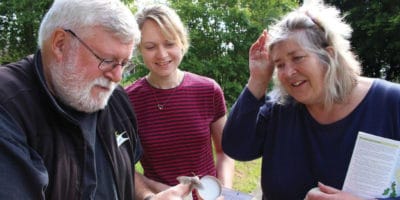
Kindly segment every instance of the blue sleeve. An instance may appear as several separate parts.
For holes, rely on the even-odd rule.
[[[1,148],[0,157],[0,199],[44,199],[44,191],[48,183],[48,175],[45,167],[39,155],[27,145],[26,139],[24,135],[13,120],[1,106],[0,108],[0,150]]]
[[[222,146],[225,153],[234,159],[243,161],[247,161],[251,160],[256,159],[262,156],[263,138],[264,137],[262,133],[258,133],[257,128],[260,107],[264,104],[265,98],[257,100],[246,87],[242,92],[237,100],[233,106],[230,112],[228,119],[224,128],[222,140]]]

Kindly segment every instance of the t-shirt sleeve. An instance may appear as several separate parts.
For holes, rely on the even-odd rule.
[[[217,121],[217,120],[225,115],[227,111],[226,104],[223,91],[222,90],[222,89],[218,83],[214,82],[214,93],[213,97],[214,113],[215,113],[214,117],[213,122]]]

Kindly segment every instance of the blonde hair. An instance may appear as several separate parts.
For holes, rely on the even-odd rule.
[[[325,84],[324,86],[326,91],[324,101],[326,106],[330,106],[335,103],[343,102],[351,92],[355,86],[357,78],[361,73],[360,63],[351,50],[350,40],[352,29],[344,20],[337,8],[325,5],[322,1],[305,1],[301,7],[291,12],[285,16],[273,26],[269,28],[270,41],[267,45],[270,52],[276,43],[286,40],[290,38],[294,39],[306,50],[317,55],[326,68],[326,73],[324,78]],[[289,96],[283,88],[276,77],[274,79],[276,87],[280,93],[280,98],[282,104]],[[331,55],[328,51],[329,47],[332,51]]]
[[[136,14],[136,20],[139,26],[139,29],[142,29],[144,22],[148,19],[154,20],[159,26],[164,36],[167,38],[175,40],[181,45],[184,54],[186,54],[190,46],[189,42],[189,38],[187,30],[180,18],[174,10],[164,5],[151,5],[144,8],[137,13]]]

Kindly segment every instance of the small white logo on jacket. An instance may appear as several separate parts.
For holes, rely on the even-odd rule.
[[[125,141],[129,140],[129,139],[128,137],[124,137],[124,136],[126,133],[126,131],[123,132],[119,134],[118,133],[116,130],[115,134],[117,142],[118,147],[122,145]]]

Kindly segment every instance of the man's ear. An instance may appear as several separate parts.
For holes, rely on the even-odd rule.
[[[50,42],[51,50],[57,61],[61,61],[65,53],[65,48],[67,37],[67,32],[66,32],[62,29],[56,29],[53,33],[51,37]]]

